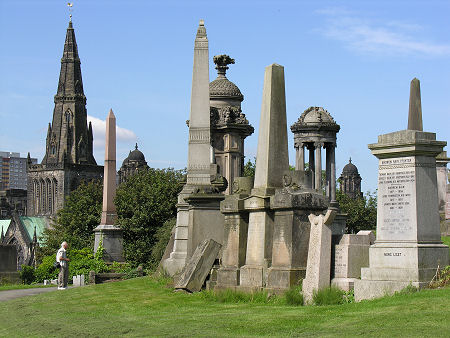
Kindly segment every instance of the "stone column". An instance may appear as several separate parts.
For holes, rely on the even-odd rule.
[[[321,152],[322,144],[320,143],[316,143],[314,144],[315,148],[315,176],[314,174],[315,180],[315,189],[320,191],[322,187],[322,171],[321,156]]]
[[[116,193],[116,120],[112,110],[110,110],[106,122],[105,156],[103,184],[103,205],[100,225],[94,229],[95,236],[94,251],[97,252],[98,246],[102,245],[104,249],[104,260],[110,262],[117,261],[121,262],[124,261],[123,254],[123,243],[122,230],[114,225],[117,219],[116,206],[115,208],[114,200]]]
[[[330,201],[335,203],[336,199],[336,176],[335,155],[335,149],[336,145],[335,144],[331,144],[329,148],[330,154]]]
[[[241,268],[240,282],[242,286],[253,288],[262,287],[265,283],[265,271],[269,267],[272,256],[273,213],[269,211],[270,197],[275,193],[275,189],[283,186],[281,173],[289,169],[286,112],[284,72],[284,66],[273,64],[265,68],[263,95],[255,174],[254,189],[252,189],[252,196],[245,200],[244,205],[245,209],[250,211],[246,259],[246,265]]]
[[[307,148],[308,148],[309,152],[309,169],[311,172],[311,188],[314,189],[315,187],[315,164],[314,153],[315,149],[314,148],[314,144],[312,143],[313,144],[309,144]]]
[[[331,183],[332,185],[331,178],[331,166],[330,149],[331,145],[327,143],[325,147],[326,151],[326,195],[330,201],[331,200],[331,196],[330,198],[331,192]]]
[[[302,142],[298,144],[296,148],[296,170],[299,170],[304,171],[304,166],[305,168],[304,161],[304,146]]]

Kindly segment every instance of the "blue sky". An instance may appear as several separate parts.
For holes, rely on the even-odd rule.
[[[321,106],[328,110],[341,127],[336,155],[338,177],[351,155],[361,174],[363,190],[375,190],[377,185],[377,161],[367,148],[367,144],[377,142],[377,135],[404,129],[407,125],[409,83],[414,76],[421,80],[424,131],[436,132],[438,140],[450,141],[450,1],[444,1],[191,1],[130,1],[74,0],[73,20],[81,61],[88,113],[94,123],[95,157],[100,165],[104,161],[104,121],[110,108],[114,110],[119,128],[117,151],[118,166],[137,141],[150,166],[184,168],[187,161],[187,128],[185,122],[189,117],[194,39],[199,19],[204,19],[210,46],[210,82],[217,76],[211,58],[218,54],[228,54],[237,60],[227,73],[229,79],[238,85],[244,95],[243,110],[256,132],[246,140],[246,157],[253,158],[256,153],[265,66],[275,62],[285,67],[288,126],[293,124],[308,106]],[[28,151],[40,161],[44,155],[47,126],[51,120],[68,17],[67,1],[38,1],[0,0],[0,150],[20,152],[25,155]],[[295,161],[292,134],[289,130],[290,163]]]

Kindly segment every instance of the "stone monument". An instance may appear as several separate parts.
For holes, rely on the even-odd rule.
[[[441,153],[446,142],[436,141],[436,133],[423,132],[419,79],[413,79],[411,83],[408,129],[378,136],[378,143],[368,145],[369,149],[379,160],[377,224],[376,240],[369,250],[369,268],[362,268],[360,280],[355,281],[355,300],[359,300],[379,297],[402,289],[411,284],[417,287],[424,287],[431,281],[438,267],[449,265],[449,247],[442,244],[440,234],[436,172],[436,156]]]
[[[273,64],[265,68],[263,95],[257,153],[254,186],[251,192],[251,196],[244,201],[244,206],[249,212],[249,220],[246,259],[245,266],[241,267],[240,282],[241,286],[256,287],[263,287],[268,266],[270,268],[272,257],[272,242],[274,214],[270,209],[270,196],[275,193],[275,189],[283,187],[281,174],[289,169],[285,94],[284,67]]]
[[[308,257],[306,273],[306,277],[303,281],[302,288],[304,300],[304,304],[311,302],[314,292],[324,288],[329,287],[330,283],[331,255],[331,244],[332,236],[331,225],[337,213],[335,209],[329,209],[325,215],[320,215],[310,214],[308,217],[311,224],[309,243]]]
[[[221,191],[225,190],[227,185],[225,180],[217,173],[217,165],[211,163],[211,142],[209,80],[209,55],[208,42],[204,21],[200,20],[195,40],[191,101],[191,107],[189,125],[188,159],[187,174],[187,181],[178,197],[177,212],[177,220],[175,232],[174,246],[169,258],[163,262],[163,267],[171,276],[180,271],[186,265],[186,260],[190,258],[199,244],[206,239],[212,239],[221,244],[223,240],[224,217],[220,212],[220,201],[225,198]]]
[[[96,253],[100,243],[104,249],[104,255],[103,259],[108,262],[114,262],[112,261],[124,262],[123,251],[123,239],[122,230],[118,227],[114,225],[117,219],[117,215],[114,200],[116,193],[116,119],[111,108],[106,121],[106,135],[105,154],[103,192],[103,205],[100,225],[94,229],[95,236],[94,251]]]

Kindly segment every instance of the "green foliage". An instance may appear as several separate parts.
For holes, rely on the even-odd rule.
[[[443,287],[450,286],[450,265],[449,265],[439,271],[437,271],[436,278],[430,283],[429,287],[432,288],[438,288]]]
[[[395,293],[396,295],[399,294],[406,294],[406,295],[418,292],[419,290],[419,289],[411,284],[410,284],[401,290]]]
[[[155,169],[151,168],[147,171],[143,171],[131,177],[117,189],[116,199],[115,201],[118,214],[118,223],[124,231],[124,249],[126,260],[134,266],[141,265],[148,266],[151,260],[152,245],[158,240],[155,235],[157,231],[167,220],[176,216],[176,210],[177,196],[181,189],[179,182],[184,178],[184,172],[179,170],[170,169]]]
[[[295,286],[290,288],[289,290],[284,293],[285,298],[288,305],[300,306],[303,305],[303,300],[302,287],[300,284],[299,286]]]
[[[343,303],[353,303],[355,302],[354,289],[350,289],[349,291],[344,292],[343,297]]]
[[[48,256],[43,257],[41,265],[40,263],[35,270],[35,282],[42,283],[45,279],[49,280],[58,278],[57,277],[59,272],[59,269],[54,268],[54,263],[56,260],[56,253],[53,254]]]
[[[34,267],[26,265],[22,265],[20,273],[20,277],[22,281],[23,284],[31,284],[34,280]]]
[[[87,247],[93,247],[93,243],[94,237],[93,230],[100,222],[102,206],[102,184],[97,181],[91,181],[87,183],[82,182],[77,189],[73,191],[66,199],[64,207],[58,211],[56,221],[51,228],[44,230],[43,239],[44,243],[39,252],[40,257],[51,255],[58,250],[62,242],[65,241],[69,243],[70,248],[77,249],[81,249]]]
[[[244,166],[243,176],[246,177],[254,177],[255,175],[256,159],[255,157],[253,162],[249,159],[247,163]],[[232,184],[232,182],[229,182],[229,184]]]
[[[152,268],[156,268],[161,260],[171,236],[172,230],[176,224],[176,218],[171,218],[164,223],[163,226],[157,229],[155,236],[156,241],[151,250],[151,255],[150,264],[149,264]]]
[[[361,230],[376,230],[377,206],[377,198],[376,193],[367,192],[366,195],[359,198],[353,199],[338,190],[336,197],[342,212],[347,214],[347,226],[346,233],[356,233]]]
[[[316,305],[320,306],[325,305],[334,305],[343,304],[344,302],[344,291],[336,287],[330,286],[332,287],[322,289],[317,291],[313,291],[313,304]]]

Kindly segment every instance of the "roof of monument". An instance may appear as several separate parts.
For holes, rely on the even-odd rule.
[[[300,131],[303,129],[316,128],[327,129],[332,130],[337,132],[340,130],[340,126],[336,122],[328,111],[321,107],[314,107],[312,106],[305,110],[299,118],[291,127],[292,132]]]
[[[211,99],[223,98],[236,99],[242,102],[244,98],[240,90],[234,83],[227,79],[226,75],[226,71],[229,67],[227,66],[230,64],[234,64],[235,60],[231,58],[227,55],[218,55],[214,57],[214,61],[218,74],[217,78],[209,84],[210,96]]]
[[[343,171],[342,173],[351,174],[358,174],[358,170],[357,168],[352,162],[351,157],[348,164],[344,166]]]

